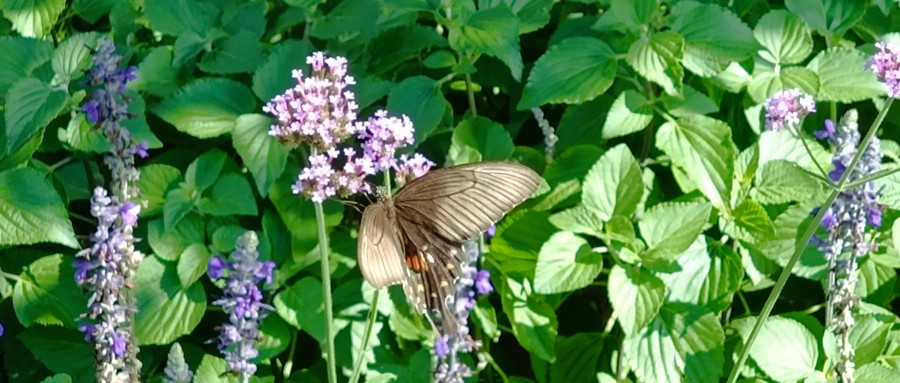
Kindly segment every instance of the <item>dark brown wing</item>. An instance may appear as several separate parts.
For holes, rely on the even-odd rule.
[[[406,220],[427,228],[449,241],[461,242],[481,233],[498,220],[507,212],[532,195],[540,183],[540,177],[529,168],[518,164],[503,162],[483,162],[441,169],[430,172],[412,181],[397,192],[394,199],[398,220]]]
[[[414,272],[404,284],[405,291],[417,309],[430,315],[439,313],[440,321],[436,327],[439,333],[455,333],[458,325],[451,304],[455,298],[455,284],[467,259],[462,250],[462,242],[480,234],[510,210],[533,194],[539,185],[540,177],[530,169],[521,165],[503,162],[487,162],[464,165],[432,171],[414,180],[398,191],[393,200],[393,205],[402,239],[406,246],[405,250],[407,265]]]
[[[403,248],[400,235],[393,221],[388,214],[387,207],[382,201],[369,205],[365,210],[361,221],[358,245],[358,263],[363,276],[373,287],[378,288],[403,282],[408,278],[408,272],[404,259]]]

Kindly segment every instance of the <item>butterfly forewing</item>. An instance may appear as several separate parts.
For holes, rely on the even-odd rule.
[[[533,170],[521,165],[502,162],[488,162],[464,165],[432,171],[402,187],[394,197],[372,205],[364,211],[358,248],[359,263],[364,276],[375,288],[403,282],[405,293],[418,311],[439,316],[435,329],[442,333],[456,332],[457,324],[450,305],[455,298],[455,283],[459,278],[463,265],[469,262],[462,250],[462,242],[480,234],[510,210],[534,193],[541,179]]]
[[[404,259],[403,249],[399,231],[382,202],[377,202],[366,208],[362,217],[358,245],[358,260],[360,269],[364,277],[373,287],[378,288],[407,281],[408,272]]]

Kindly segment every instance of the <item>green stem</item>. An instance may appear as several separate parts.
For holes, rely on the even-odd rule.
[[[890,175],[895,173],[900,172],[900,167],[894,167],[896,168],[886,169],[882,170],[875,173],[864,176],[852,182],[848,183],[845,187],[846,190],[851,190],[861,186],[865,184]]]
[[[727,382],[735,383],[739,373],[743,368],[753,344],[762,326],[770,315],[775,303],[780,295],[793,268],[803,251],[808,245],[810,239],[817,229],[825,213],[843,189],[849,177],[860,161],[869,143],[876,133],[890,108],[893,99],[889,98],[876,118],[871,128],[861,142],[850,164],[841,176],[836,188],[832,190],[813,220],[796,243],[794,253],[783,269],[759,316],[741,352],[732,369]]]
[[[504,383],[509,383],[509,378],[502,369],[496,362],[489,353],[485,353],[484,356],[489,365],[500,375],[501,379]]]
[[[337,383],[336,363],[335,356],[334,335],[331,288],[331,280],[328,249],[328,240],[325,227],[323,207],[321,202],[314,203],[318,231],[319,247],[321,259],[321,268],[323,291],[323,299],[325,314],[326,337],[325,341],[326,351],[326,360],[328,379],[328,383]]]
[[[804,147],[811,160],[819,171],[824,180],[828,181],[828,173],[824,169],[818,162],[811,150],[806,140],[803,136],[803,132],[798,128],[796,131],[797,135]]]

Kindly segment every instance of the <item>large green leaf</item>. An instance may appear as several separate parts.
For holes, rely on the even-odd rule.
[[[839,38],[863,18],[869,3],[852,0],[786,0],[785,5],[787,9],[803,18],[813,29],[822,34]]]
[[[607,151],[590,169],[584,179],[582,191],[582,201],[585,207],[603,221],[607,221],[614,216],[620,216],[629,217],[634,213],[641,200],[644,188],[639,167],[634,157],[626,145],[622,144]]]
[[[93,32],[75,34],[68,38],[54,51],[52,63],[54,73],[60,77],[60,81],[70,81],[84,76],[85,72],[91,65],[91,49],[95,47],[98,34]]]
[[[521,110],[528,109],[548,103],[556,103],[579,104],[590,100],[607,91],[615,79],[616,69],[615,52],[604,42],[598,39],[586,37],[573,37],[553,46],[538,60],[530,73],[520,101],[516,108]]]
[[[540,249],[535,270],[534,285],[534,291],[543,294],[554,294],[577,290],[590,285],[597,277],[602,269],[602,254],[594,251],[586,240],[570,232],[558,232],[553,235]]]
[[[181,180],[181,172],[175,167],[163,164],[151,164],[140,168],[141,176],[138,182],[138,186],[141,192],[141,197],[147,204],[141,211],[141,216],[148,217],[154,215],[162,211],[165,200],[166,193],[172,188],[177,186],[177,181]]]
[[[735,159],[737,152],[731,137],[731,129],[726,123],[708,117],[695,115],[683,117],[674,122],[665,123],[660,127],[656,137],[657,146],[671,156],[673,163],[686,172],[688,176],[717,209],[730,212],[730,202]]]
[[[257,190],[263,198],[267,195],[269,188],[284,171],[288,155],[288,149],[267,133],[271,120],[264,116],[256,114],[249,114],[238,117],[237,123],[232,134],[232,144],[253,176]]]
[[[502,307],[512,326],[513,333],[521,345],[535,356],[541,359],[553,363],[556,359],[555,346],[558,326],[558,322],[553,307],[547,303],[543,297],[534,293],[530,280],[511,277],[506,277],[500,288]]]
[[[653,119],[653,112],[652,107],[643,95],[633,90],[627,90],[619,94],[609,109],[606,119],[603,124],[602,135],[603,139],[609,139],[623,136],[640,131],[647,127]]]
[[[666,287],[660,279],[645,270],[615,265],[610,271],[608,283],[608,290],[610,302],[615,311],[617,320],[625,334],[636,334],[650,322],[657,314],[662,305],[666,292]]]
[[[165,230],[163,219],[159,219],[153,220],[148,223],[148,243],[156,255],[167,261],[175,261],[190,246],[197,243],[201,244],[205,243],[206,222],[196,214],[187,215],[187,216],[176,225],[173,229]]]
[[[96,366],[95,359],[92,354],[92,345],[84,340],[84,334],[76,330],[71,330],[56,326],[35,326],[25,330],[17,337],[27,349],[19,352],[29,352],[44,365],[40,368],[45,367],[55,373],[63,373],[71,375],[74,381],[79,383],[96,381]],[[23,358],[15,358],[16,362],[20,362]],[[11,364],[7,363],[6,367],[9,368]]]
[[[749,28],[742,20],[729,9],[713,4],[704,4],[694,1],[680,1],[671,8],[672,19],[669,27],[684,38],[684,67],[701,76],[707,77],[715,75],[722,71],[731,62],[740,61],[748,57],[757,50],[759,46]]]
[[[885,95],[886,88],[883,83],[879,82],[873,73],[866,69],[864,65],[866,58],[860,50],[838,47],[819,52],[806,67],[819,76],[819,89],[816,97],[817,101],[826,101],[844,103],[850,103],[880,97]]]
[[[34,78],[25,78],[12,86],[7,95],[7,99],[5,115],[5,152],[10,153],[22,146],[35,135],[42,134],[44,128],[61,113],[68,99],[66,92],[53,89],[48,85]]]
[[[405,79],[390,91],[387,102],[387,108],[392,114],[408,116],[413,122],[415,126],[415,142],[420,143],[432,133],[441,121],[449,105],[438,83],[432,79],[424,76],[413,76]]]
[[[0,56],[0,100],[6,101],[7,93],[10,87],[23,78],[30,75],[37,69],[50,60],[54,50],[52,45],[47,41],[21,37],[7,36],[2,36],[0,39],[0,51],[8,53]]]
[[[816,376],[817,371],[818,347],[818,342],[810,331],[797,321],[777,316],[769,317],[759,332],[750,350],[750,357],[761,370],[777,381],[800,381],[806,378]],[[750,317],[733,321],[731,325],[745,342],[749,336],[752,329],[759,317]]]
[[[324,342],[326,338],[324,311],[322,303],[322,284],[318,279],[311,277],[305,277],[275,296],[273,304],[279,316],[293,326],[306,332],[320,342]]]
[[[772,10],[764,15],[754,28],[753,34],[765,49],[759,52],[761,57],[774,64],[797,64],[806,59],[812,51],[813,43],[810,31],[804,22],[798,17],[783,10]]]
[[[63,326],[71,329],[75,329],[75,319],[86,310],[87,299],[75,282],[73,276],[75,272],[70,259],[58,254],[37,259],[27,267],[16,284],[12,299],[16,317],[23,326],[28,327],[37,324]]]
[[[494,160],[506,160],[513,154],[515,147],[509,133],[502,125],[481,116],[461,121],[453,131],[448,157],[450,163],[457,164]]]
[[[255,216],[258,212],[255,196],[253,195],[251,187],[247,179],[244,175],[237,173],[227,173],[218,179],[213,187],[211,192],[208,197],[201,199],[199,207],[201,213],[217,216],[240,215],[248,215]]]
[[[175,264],[164,262],[156,257],[148,257],[142,261],[135,278],[137,306],[136,325],[135,333],[141,345],[150,344],[169,344],[184,335],[190,334],[200,322],[206,310],[206,295],[202,283],[196,283],[187,288],[182,287],[177,273]]]
[[[187,85],[174,96],[165,100],[155,108],[154,112],[177,129],[198,138],[209,138],[232,132],[236,124],[236,120],[240,115],[254,111],[256,107],[253,95],[243,84],[228,79],[204,78],[195,81]]]
[[[557,362],[550,366],[551,382],[583,382],[594,381],[596,372],[599,368],[601,354],[606,334],[593,332],[573,334],[573,336],[559,340],[556,345]]]
[[[652,34],[649,39],[636,40],[629,48],[627,56],[627,62],[636,71],[648,80],[661,86],[666,93],[672,96],[680,96],[683,85],[684,69],[681,62],[685,51],[685,41],[683,36],[672,31]]]
[[[552,8],[555,2],[552,0],[529,0],[525,1],[511,0],[481,0],[478,5],[482,8],[487,8],[500,6],[509,7],[512,12],[519,20],[519,34],[529,33],[537,30],[543,27],[550,21]]]
[[[297,58],[307,57],[313,49],[309,41],[286,40],[276,44],[264,62],[254,73],[252,81],[252,90],[257,97],[262,100],[269,100],[295,85],[296,81],[292,76],[292,70],[299,69],[308,74],[309,66],[304,61]]]
[[[819,79],[817,74],[811,70],[806,68],[793,66],[783,67],[777,69],[758,59],[754,68],[753,76],[747,85],[747,91],[754,101],[761,103],[768,98],[772,96],[779,90],[793,88],[797,88],[806,93],[815,95],[818,91],[819,87]]]
[[[73,248],[79,247],[72,226],[60,197],[49,181],[34,169],[25,168],[0,172],[0,245],[27,245],[45,242],[57,243]]]
[[[496,235],[492,241],[490,249],[491,256],[498,264],[503,273],[510,275],[533,277],[540,250],[544,243],[548,241],[557,230],[549,222],[548,212],[525,211],[507,216],[497,228]]]
[[[755,186],[751,191],[751,196],[762,204],[778,204],[810,200],[823,191],[822,185],[814,177],[794,163],[786,160],[773,160],[764,164],[755,175]]]
[[[144,6],[146,17],[150,24],[150,28],[168,35],[174,36],[178,36],[186,32],[192,32],[198,35],[205,35],[210,25],[212,15],[206,12],[210,8],[204,9],[201,3],[188,0],[146,0]]]
[[[711,208],[707,202],[698,201],[689,203],[669,202],[656,205],[646,211],[643,218],[638,224],[642,236],[648,248],[645,258],[651,260],[658,260],[667,261],[686,250],[696,239],[701,232],[710,214]]]
[[[505,6],[497,6],[490,8],[483,8],[471,14],[467,20],[449,25],[448,41],[451,47],[459,53],[482,53],[499,58],[510,70],[512,77],[518,82],[521,78],[523,66],[519,45],[519,19]]]
[[[50,34],[51,30],[58,20],[59,16],[66,7],[66,1],[62,0],[7,0],[2,5],[2,12],[4,17],[12,22],[13,28],[25,37],[45,38]]]
[[[228,37],[216,44],[215,49],[203,55],[198,67],[208,73],[221,74],[231,74],[251,72],[259,66],[263,59],[259,39],[254,33],[246,30],[241,30],[233,36]]]

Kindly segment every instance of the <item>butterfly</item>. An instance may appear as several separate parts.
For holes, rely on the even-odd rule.
[[[468,259],[462,248],[462,243],[483,232],[510,210],[533,194],[540,184],[540,176],[525,165],[503,162],[481,162],[434,170],[406,184],[392,197],[384,197],[367,207],[362,216],[358,244],[358,263],[365,280],[375,288],[398,284],[402,284],[407,297],[418,312],[429,314],[429,318],[438,334],[456,333],[458,324],[451,308],[455,295],[455,283],[460,277],[461,269]],[[434,313],[440,318],[439,326],[430,318]]]

